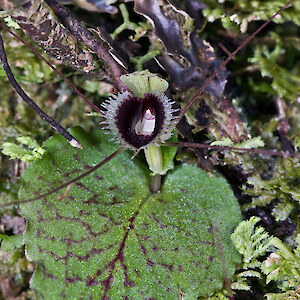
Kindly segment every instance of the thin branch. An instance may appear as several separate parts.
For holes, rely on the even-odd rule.
[[[9,80],[13,87],[22,99],[44,120],[52,126],[55,130],[63,135],[73,147],[79,148],[83,149],[82,148],[78,140],[73,137],[70,133],[49,116],[42,110],[39,107],[24,91],[17,82],[12,72],[8,63],[4,47],[3,39],[0,33],[0,58],[3,68],[5,71]]]
[[[1,22],[0,23],[0,27],[8,32],[16,38],[25,45],[47,64],[50,68],[64,80],[76,94],[77,94],[85,101],[95,110],[100,113],[101,113],[101,110],[95,105],[89,101],[89,99],[84,96],[68,79],[58,70],[46,59],[39,53],[29,44],[17,35],[10,30]]]
[[[34,198],[24,200],[22,203],[26,203],[34,201],[45,197],[57,192],[58,191],[66,187],[67,187],[67,189],[74,183],[79,180],[92,173],[101,167],[123,151],[127,149],[125,148],[119,148],[119,149],[103,160],[95,166],[90,168],[89,170],[83,173],[77,177],[65,183],[50,191],[38,196]],[[10,203],[0,204],[0,207],[3,207],[20,204],[16,202],[12,202]]]
[[[157,175],[151,176],[151,178],[150,191],[154,194],[159,193],[161,188],[161,175],[159,174],[155,174]]]
[[[99,40],[94,37],[93,34],[80,24],[72,15],[69,10],[55,0],[44,0],[52,10],[56,16],[60,21],[70,32],[73,36],[79,40],[85,45],[92,51],[96,53],[100,59],[104,62],[108,69],[111,76],[115,81],[118,89],[121,91],[125,90],[126,88],[120,80],[120,76],[125,72],[123,68],[116,62],[109,52],[106,46],[102,44]]]
[[[201,87],[191,100],[186,105],[181,112],[178,118],[178,121],[182,118],[189,109],[193,103],[197,98],[204,90],[210,83],[211,81],[215,79],[218,74],[233,58],[239,51],[243,48],[261,31],[279,14],[289,6],[291,5],[294,0],[290,0],[287,4],[280,8],[280,10],[278,11],[269,19],[263,24],[254,32],[239,45],[228,57],[213,73]]]
[[[252,149],[240,148],[228,146],[224,146],[210,145],[198,143],[184,142],[166,142],[161,146],[174,146],[178,147],[195,148],[223,151],[228,150],[239,152],[245,152],[255,154],[259,154],[271,156],[282,157],[291,157],[300,158],[300,153],[292,152],[287,152],[274,150],[258,149]]]

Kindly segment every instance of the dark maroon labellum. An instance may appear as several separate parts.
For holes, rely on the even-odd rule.
[[[157,95],[148,93],[150,94],[145,94],[145,98],[139,98],[129,94],[125,100],[119,107],[116,113],[115,119],[115,123],[123,139],[129,144],[136,148],[141,148],[153,140],[160,132],[162,130],[165,119],[165,110],[161,99]]]

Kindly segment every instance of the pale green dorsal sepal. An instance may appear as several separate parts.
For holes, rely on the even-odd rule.
[[[135,72],[130,74],[126,74],[121,76],[120,79],[135,96],[140,98],[144,98],[145,93],[158,92],[164,93],[167,90],[168,86],[168,82],[154,74],[149,72],[148,70],[143,70],[145,71]]]

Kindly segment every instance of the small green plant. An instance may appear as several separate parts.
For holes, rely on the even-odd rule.
[[[22,247],[24,243],[23,242],[23,236],[21,235],[17,235],[9,236],[2,234],[0,234],[0,247],[2,251],[10,252],[14,252],[18,249]]]
[[[257,217],[251,217],[248,221],[244,221],[239,224],[231,236],[231,238],[239,252],[243,255],[243,269],[253,268],[257,267],[261,265],[261,261],[258,261],[258,257],[262,256],[269,250],[271,243],[271,238],[267,232],[265,232],[264,228],[260,226],[255,228],[255,226],[261,219]]]
[[[248,179],[248,187],[244,187],[245,194],[253,195],[252,202],[243,206],[246,211],[256,206],[265,206],[276,200],[279,201],[274,207],[271,214],[276,218],[277,221],[282,221],[287,219],[295,210],[299,206],[300,200],[300,189],[299,182],[300,170],[299,159],[285,158],[276,163],[272,177],[269,179],[263,179],[258,175],[253,176]]]
[[[31,162],[40,159],[43,155],[45,151],[43,148],[38,145],[38,143],[29,137],[19,137],[15,139],[22,145],[18,145],[14,143],[7,142],[2,144],[2,153],[5,155],[10,156],[10,159],[19,159],[25,162]],[[24,146],[28,146],[28,149],[24,148]]]
[[[237,227],[231,237],[234,244],[242,256],[242,269],[246,270],[236,275],[236,281],[232,285],[232,289],[244,289],[249,290],[250,288],[245,278],[250,277],[264,278],[267,285],[272,281],[278,282],[278,287],[283,293],[265,293],[268,300],[279,299],[298,299],[300,295],[299,287],[300,283],[300,235],[298,234],[295,239],[295,243],[292,250],[288,249],[281,240],[268,234],[262,226],[256,226],[261,219],[257,217],[251,217],[249,220],[241,222]],[[263,258],[268,252],[272,252],[264,261]]]

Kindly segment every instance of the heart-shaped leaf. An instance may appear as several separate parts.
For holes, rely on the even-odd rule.
[[[230,237],[233,229],[242,220],[239,206],[229,186],[223,178],[217,174],[209,175],[195,166],[187,165],[179,166],[165,176],[161,193],[152,195],[149,190],[150,174],[145,165],[137,159],[130,159],[131,153],[123,152],[100,169],[64,190],[31,202],[24,201],[40,195],[77,176],[115,151],[116,147],[113,143],[107,141],[102,131],[87,133],[77,127],[71,132],[80,142],[84,150],[74,149],[59,135],[49,139],[44,146],[47,151],[43,158],[28,167],[23,177],[24,183],[19,195],[22,201],[21,208],[22,215],[28,220],[25,240],[28,259],[37,262],[37,268],[31,282],[38,299],[177,299],[181,293],[188,299],[195,299],[199,296],[207,296],[222,287],[225,272],[230,278],[234,271],[234,264],[240,261],[239,255],[232,244]]]

